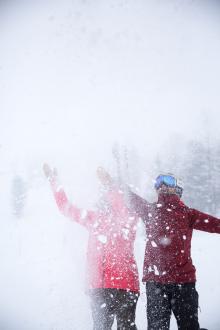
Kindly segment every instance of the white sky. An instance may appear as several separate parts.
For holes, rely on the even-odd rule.
[[[174,131],[187,136],[197,137],[201,135],[208,116],[211,127],[216,128],[219,116],[218,109],[220,102],[218,87],[220,48],[219,35],[220,27],[215,2],[205,5],[205,1],[184,1],[140,1],[65,1],[61,3],[10,6],[2,17],[0,66],[1,70],[0,92],[2,103],[0,110],[1,151],[15,157],[46,153],[66,151],[72,157],[79,152],[82,157],[84,153],[110,153],[111,145],[114,141],[118,141],[156,152]]]

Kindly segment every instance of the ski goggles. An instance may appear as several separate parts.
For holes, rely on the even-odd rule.
[[[160,175],[156,178],[154,186],[156,190],[160,188],[162,184],[166,185],[166,186],[174,188],[177,187],[177,180],[174,176],[170,175]]]

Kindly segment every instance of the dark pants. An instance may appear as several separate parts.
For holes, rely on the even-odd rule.
[[[154,282],[146,282],[147,308],[148,330],[169,330],[170,323],[171,311],[172,311],[177,321],[178,329],[181,330],[198,330],[200,329],[198,321],[198,294],[195,288],[195,283],[175,284],[162,284]]]
[[[108,289],[103,288],[99,289],[92,289],[89,294],[91,299],[92,314],[94,325],[93,330],[110,330],[112,327],[114,321],[114,317],[116,317],[118,330],[136,330],[137,328],[135,324],[135,316],[136,306],[139,295],[140,294],[120,289]]]

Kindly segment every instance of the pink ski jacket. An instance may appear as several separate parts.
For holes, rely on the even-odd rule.
[[[194,209],[188,207],[175,195],[159,195],[158,203],[149,203],[137,195],[132,194],[131,201],[136,211],[143,220],[146,227],[146,234],[147,238],[144,263],[143,278],[143,282],[154,281],[166,284],[169,283],[179,283],[196,282],[195,268],[192,262],[191,255],[191,244],[192,234],[194,229],[213,233],[220,233],[220,220],[214,217]]]
[[[52,188],[57,205],[62,214],[83,226],[88,230],[89,234],[87,253],[87,289],[102,288],[113,288],[129,290],[135,292],[139,292],[139,280],[138,271],[134,255],[134,243],[136,235],[137,224],[138,218],[134,212],[133,213],[125,206],[123,194],[119,191],[115,190],[108,193],[108,197],[114,207],[106,212],[98,211],[82,211],[74,205],[70,203],[63,189],[56,189],[52,182]]]

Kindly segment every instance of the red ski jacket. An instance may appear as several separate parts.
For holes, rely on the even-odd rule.
[[[123,193],[116,190],[108,193],[108,197],[114,206],[113,208],[106,211],[82,211],[69,202],[64,190],[56,188],[52,182],[52,187],[55,199],[59,209],[64,215],[84,226],[88,230],[89,234],[87,254],[87,289],[102,288],[113,288],[122,289],[139,292],[139,280],[138,271],[134,255],[134,244],[136,233],[138,217],[125,206]]]
[[[191,242],[193,229],[214,233],[220,233],[220,220],[214,217],[188,207],[181,201],[177,195],[170,195],[160,194],[157,203],[149,203],[137,195],[132,194],[131,201],[138,214],[143,220],[145,224],[147,240],[145,252],[143,275],[143,282],[154,281],[166,284],[169,283],[179,283],[196,282],[195,268],[192,263],[191,254]]]

